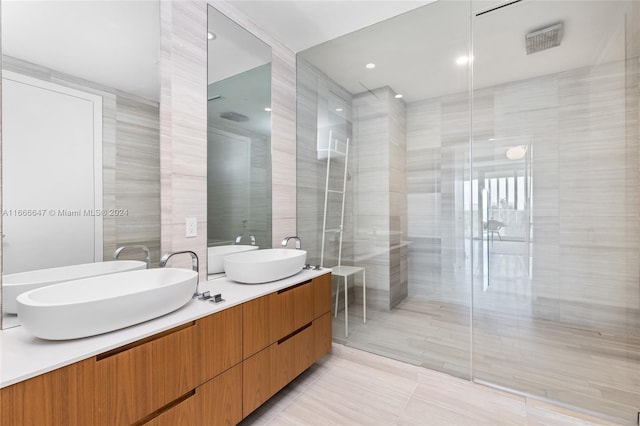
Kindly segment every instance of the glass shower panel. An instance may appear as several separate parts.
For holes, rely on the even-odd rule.
[[[473,380],[505,388],[632,423],[640,410],[640,316],[639,135],[639,48],[640,4],[636,1],[521,1],[497,9],[485,8],[486,2],[473,3],[472,177],[474,217],[483,222],[473,235]]]
[[[469,263],[471,256],[471,193],[476,186],[469,185],[470,147],[470,113],[469,66],[456,64],[456,58],[470,55],[469,1],[438,1],[312,48],[299,54],[297,64],[297,188],[297,228],[312,263],[324,259],[325,266],[335,265],[340,241],[329,234],[322,240],[327,159],[318,156],[318,148],[326,147],[329,133],[350,140],[347,174],[335,178],[336,183],[346,182],[344,230],[342,264],[366,269],[366,324],[364,320],[363,278],[358,274],[349,282],[348,335],[345,331],[343,296],[333,299],[338,303],[333,332],[333,341],[470,379],[470,341],[471,279]],[[339,218],[341,202],[333,202],[330,193],[327,197],[327,219]],[[334,293],[343,282],[334,277]],[[370,61],[377,63],[375,67],[365,68]]]

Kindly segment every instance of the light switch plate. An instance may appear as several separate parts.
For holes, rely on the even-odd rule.
[[[197,237],[197,218],[195,217],[187,217],[186,220],[186,237]]]

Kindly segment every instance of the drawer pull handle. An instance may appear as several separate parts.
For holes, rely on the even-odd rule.
[[[283,343],[287,340],[291,338],[300,333],[306,329],[312,326],[312,322],[310,322],[296,330],[288,335],[279,340],[278,340],[277,344],[279,345]]]
[[[304,285],[308,284],[312,282],[312,280],[311,279],[298,284],[297,284],[287,288],[283,289],[277,291],[277,294],[281,294],[285,292],[289,291]]]
[[[182,325],[160,333],[154,335],[131,343],[111,350],[103,353],[96,356],[96,361],[100,361],[118,354],[161,338],[180,331],[188,328],[193,326],[197,323],[194,321]]]
[[[196,389],[194,389],[189,392],[185,394],[155,411],[150,414],[146,416],[142,419],[132,424],[132,426],[139,426],[147,423],[157,417],[188,399],[196,395]]]

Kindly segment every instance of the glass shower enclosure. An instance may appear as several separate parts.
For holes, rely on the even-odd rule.
[[[338,300],[333,337],[336,342],[516,393],[589,412],[618,421],[635,422],[640,406],[640,3],[636,1],[521,1],[512,2],[438,1],[315,47],[298,54],[297,166],[298,170],[297,227],[313,264],[323,256],[328,267],[339,247],[327,237],[324,254],[321,250],[327,161],[318,156],[319,136],[329,131],[350,141],[341,263],[365,268],[367,275],[366,320],[363,324],[362,280],[356,276],[349,292],[349,335],[345,337],[343,299]],[[338,217],[339,202],[328,200],[328,213]]]

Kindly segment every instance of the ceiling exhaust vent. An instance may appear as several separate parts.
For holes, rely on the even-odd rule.
[[[563,34],[563,23],[559,23],[528,33],[525,38],[526,40],[526,51],[528,55],[560,45]]]
[[[249,120],[250,119],[246,116],[242,114],[234,112],[224,112],[220,114],[221,118],[229,120],[236,122],[244,122]]]

